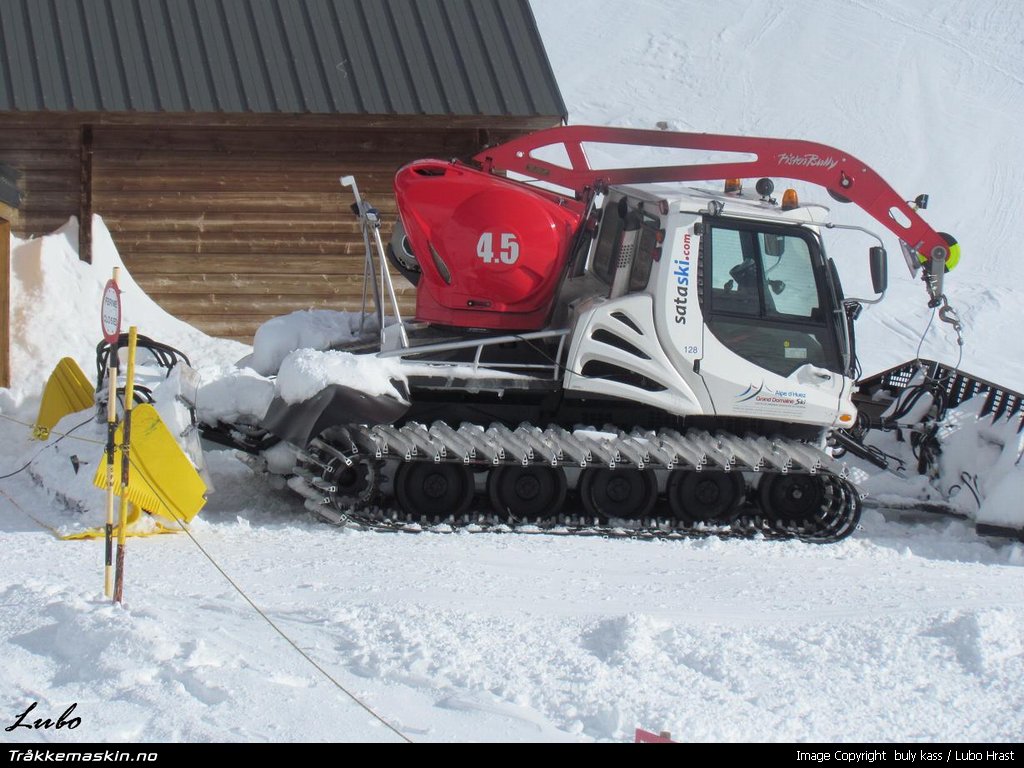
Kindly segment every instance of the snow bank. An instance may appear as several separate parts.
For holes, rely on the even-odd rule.
[[[179,367],[170,372],[147,364],[146,355],[140,355],[137,381],[151,388],[159,415],[202,472],[204,463],[189,411],[179,396],[195,404],[197,418],[204,423],[259,423],[276,393],[292,403],[307,399],[330,384],[343,384],[376,395],[400,396],[390,380],[401,376],[397,363],[380,362],[339,352],[318,351],[353,338],[359,328],[360,314],[325,311],[299,312],[267,322],[257,334],[257,344],[248,360],[267,374],[282,370],[276,382],[256,370],[232,363],[249,349],[235,342],[213,339],[166,313],[139,287],[125,267],[101,218],[95,218],[93,264],[80,262],[77,252],[78,228],[73,219],[51,235],[24,241],[12,237],[12,362],[14,386],[3,393],[0,406],[9,412],[20,408],[22,421],[34,418],[35,400],[57,361],[64,356],[75,358],[91,379],[95,370],[95,348],[101,337],[98,313],[102,291],[115,266],[120,267],[124,329],[135,323],[140,333],[183,350],[196,367],[196,371]],[[80,425],[93,415],[88,412],[67,416],[55,430],[59,433],[77,426],[74,437],[44,450],[31,466],[30,475],[70,517],[62,516],[54,525],[63,534],[101,525],[104,519],[103,494],[92,486],[92,476],[102,459],[105,426],[93,423]],[[283,448],[266,457],[272,468],[285,473],[294,466],[294,455]],[[43,446],[28,440],[27,429],[19,427],[11,444],[21,446],[13,455],[31,455]]]
[[[74,358],[91,378],[95,370],[95,347],[102,337],[99,319],[99,310],[102,291],[115,266],[121,268],[119,283],[122,293],[123,329],[136,324],[140,333],[181,349],[196,365],[236,359],[249,350],[237,342],[212,338],[170,315],[145,294],[125,267],[108,230],[100,216],[93,216],[93,263],[81,262],[77,254],[78,224],[74,218],[52,234],[24,241],[12,237],[11,326],[12,387],[7,392],[9,405],[17,406],[30,397],[38,395],[56,363],[65,355]]]
[[[249,350],[244,344],[212,338],[168,314],[141,289],[125,267],[101,217],[93,217],[93,261],[90,265],[77,258],[78,226],[74,218],[52,234],[23,241],[12,237],[11,324],[12,388],[0,391],[0,409],[25,421],[33,421],[38,397],[55,364],[65,355],[76,360],[91,380],[95,375],[95,349],[102,336],[98,314],[102,291],[115,266],[120,268],[119,285],[122,292],[122,329],[136,324],[140,333],[178,348],[196,364],[206,366],[206,376],[219,379],[229,362]],[[65,513],[52,522],[62,534],[102,525],[105,519],[104,494],[92,485],[92,478],[103,457],[105,425],[87,422],[93,415],[92,409],[67,416],[54,430],[59,434],[78,427],[70,438],[44,449],[43,444],[29,440],[28,429],[11,423],[3,435],[14,464],[16,458],[30,458],[40,451],[27,472]],[[201,472],[205,465],[189,411],[178,395],[195,401],[200,377],[180,365],[169,373],[140,351],[135,381],[151,389],[158,413]],[[237,375],[220,387],[207,388],[204,406],[233,415],[246,409],[258,411],[260,399],[253,386],[239,386]],[[266,403],[274,386],[264,379]]]
[[[369,395],[387,395],[400,400],[405,400],[391,381],[397,379],[402,380],[403,376],[400,364],[397,360],[359,356],[339,351],[321,351],[310,349],[300,349],[289,354],[282,363],[276,381],[277,394],[287,402],[293,404],[307,400],[329,385],[338,384],[360,390]]]

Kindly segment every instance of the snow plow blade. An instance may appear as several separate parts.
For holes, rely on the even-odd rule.
[[[327,387],[313,397],[300,403],[290,405],[278,397],[273,400],[263,420],[263,427],[275,436],[302,447],[327,428],[339,424],[353,423],[384,424],[391,423],[405,414],[409,406],[387,395],[374,396],[344,385],[334,384]]]
[[[94,390],[87,377],[75,360],[66,356],[57,365],[47,381],[33,432],[34,439],[41,440],[48,439],[50,431],[59,421],[69,414],[81,411],[93,406],[95,401]]]
[[[860,380],[853,399],[861,413],[862,420],[852,432],[832,434],[835,446],[898,475],[915,470],[919,475],[937,478],[943,471],[943,451],[954,435],[946,421],[947,412],[971,400],[976,406],[971,415],[993,428],[999,425],[1007,439],[1002,450],[1014,452],[1019,465],[1024,445],[1024,393],[1012,390],[932,360],[922,359],[908,362]],[[866,506],[896,513],[939,515],[963,519],[972,524],[979,535],[1024,540],[1024,528],[1019,522],[988,519],[982,505],[987,496],[976,487],[976,477],[961,472],[959,480],[951,480],[945,485],[962,489],[966,486],[973,495],[979,512],[975,515],[947,500],[867,500]],[[873,431],[896,431],[898,442],[909,442],[917,465],[872,447],[864,439]]]
[[[990,416],[993,421],[1002,418],[1019,418],[1018,432],[1024,431],[1024,394],[1014,391],[932,360],[913,360],[858,381],[859,394],[854,395],[854,402],[872,419],[872,426],[879,426],[880,414],[910,382],[916,373],[922,368],[926,371],[928,379],[939,383],[939,387],[945,397],[945,408],[953,408],[974,397],[985,397],[980,416]]]
[[[188,523],[195,517],[205,504],[206,485],[152,405],[144,404],[133,409],[130,453],[131,469],[126,495],[133,505],[153,515],[173,523]],[[100,488],[106,488],[106,462],[100,462],[93,483]],[[117,429],[115,441],[118,446],[123,442],[123,425]],[[121,451],[116,448],[114,464],[120,467]]]

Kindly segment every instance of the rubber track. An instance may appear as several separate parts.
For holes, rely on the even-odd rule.
[[[415,532],[426,530],[445,532],[458,528],[476,532],[548,533],[643,538],[685,538],[702,537],[792,539],[821,543],[836,542],[854,532],[861,514],[861,495],[845,475],[845,468],[815,446],[791,440],[694,431],[623,432],[583,430],[568,431],[554,426],[544,430],[525,424],[514,430],[497,425],[487,428],[466,424],[456,429],[441,422],[428,426],[420,424],[369,427],[353,426],[337,429],[329,442],[316,440],[299,453],[299,461],[289,486],[306,499],[306,507],[329,522],[375,530]],[[328,478],[344,463],[368,460],[379,468],[397,462],[458,463],[482,470],[499,466],[526,466],[682,469],[751,473],[808,474],[822,478],[823,502],[813,519],[796,522],[767,519],[754,505],[747,504],[733,523],[687,523],[673,518],[653,517],[642,520],[597,520],[573,514],[527,520],[501,517],[492,513],[474,513],[455,517],[416,518],[391,508],[386,499],[382,506],[378,487],[361,501],[340,503]]]

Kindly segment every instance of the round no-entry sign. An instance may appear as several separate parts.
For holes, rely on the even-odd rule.
[[[111,279],[106,284],[103,292],[101,308],[101,323],[104,339],[111,344],[115,344],[119,341],[121,322],[121,308],[120,291],[115,281]]]

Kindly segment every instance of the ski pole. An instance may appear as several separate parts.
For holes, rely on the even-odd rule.
[[[129,332],[125,395],[123,438],[121,449],[121,480],[118,537],[114,599],[119,605],[122,601],[123,593],[125,547],[128,510],[128,491],[130,460],[131,417],[133,405],[135,364],[137,336],[137,328],[130,325]]]

